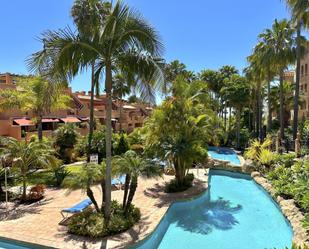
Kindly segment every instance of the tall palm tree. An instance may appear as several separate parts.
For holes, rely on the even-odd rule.
[[[38,137],[41,142],[43,136],[42,125],[42,120],[44,115],[48,115],[52,111],[59,110],[68,108],[71,99],[69,95],[65,94],[65,89],[62,84],[55,84],[48,81],[41,77],[28,77],[24,78],[20,78],[17,83],[17,87],[15,90],[9,89],[4,90],[0,91],[0,110],[16,109],[16,108],[24,112],[32,112],[36,120],[38,128]]]
[[[99,30],[92,39],[83,36],[73,32],[68,28],[53,32],[51,31],[44,33],[42,39],[45,45],[45,50],[38,53],[42,60],[53,57],[59,71],[65,71],[70,75],[74,75],[81,69],[94,63],[95,73],[95,79],[99,81],[103,75],[105,79],[105,89],[107,101],[106,116],[106,195],[105,216],[108,221],[110,216],[111,192],[111,144],[112,128],[111,124],[112,102],[113,75],[120,72],[126,74],[130,79],[135,79],[134,86],[141,94],[144,99],[155,101],[155,94],[154,89],[162,85],[164,78],[161,68],[163,64],[160,55],[163,50],[163,46],[157,33],[138,13],[133,11],[126,5],[119,1],[115,5],[108,9],[103,21],[100,25]],[[33,58],[34,63],[39,60]]]
[[[303,29],[307,29],[309,26],[309,1],[307,0],[286,0],[287,5],[288,5],[291,10],[292,14],[292,20],[296,26],[296,36],[297,34],[296,41],[296,80],[295,85],[294,106],[293,129],[293,138],[295,141],[297,134],[298,124],[299,94],[300,72],[301,47],[301,40],[302,42],[301,31]]]
[[[240,147],[240,121],[241,113],[244,107],[245,107],[249,100],[249,94],[250,90],[249,85],[246,78],[235,74],[229,78],[227,83],[221,90],[222,94],[224,94],[228,100],[231,105],[235,108],[236,112],[236,123],[237,127],[236,132],[236,139],[237,143],[236,146],[238,150]]]
[[[263,36],[268,48],[267,55],[269,58],[272,57],[274,71],[279,75],[280,89],[280,132],[281,140],[285,139],[284,138],[284,122],[283,117],[284,113],[283,106],[283,89],[284,71],[287,67],[287,66],[293,62],[295,58],[293,48],[295,41],[293,36],[294,30],[291,26],[291,23],[285,19],[279,21],[276,19],[273,24],[271,29],[266,29]]]

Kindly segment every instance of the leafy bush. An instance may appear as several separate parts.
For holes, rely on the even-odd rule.
[[[65,124],[57,129],[55,132],[55,146],[56,146],[59,157],[66,163],[70,163],[72,159],[72,150],[77,142],[78,136],[77,129],[76,131],[76,126],[73,124]]]
[[[267,176],[271,182],[275,190],[277,195],[280,195],[286,198],[293,198],[297,206],[299,206],[301,210],[305,213],[305,219],[303,223],[309,233],[309,222],[308,218],[309,206],[309,161],[300,161],[295,163],[292,167],[287,167],[283,164],[278,166],[272,171],[269,172]]]
[[[246,150],[244,155],[246,159],[247,158],[257,162],[259,161],[260,154],[262,150],[267,150],[271,146],[272,142],[270,138],[269,137],[262,143],[260,143],[260,141],[256,139],[251,142],[249,147]]]
[[[63,182],[66,177],[70,175],[70,171],[68,170],[63,166],[60,166],[56,168],[51,169],[53,170],[55,185],[59,187]]]
[[[287,153],[283,154],[276,154],[275,162],[279,165],[283,165],[284,167],[289,168],[294,164],[295,154],[296,153]]]
[[[103,237],[120,233],[128,229],[140,220],[140,210],[132,205],[130,207],[127,213],[125,215],[124,211],[119,203],[115,201],[112,201],[111,210],[111,217],[107,227],[104,221],[104,217],[102,213],[95,212],[90,208],[79,214],[73,217],[70,221],[68,225],[69,233],[88,237],[95,238]]]
[[[165,192],[170,193],[180,192],[184,191],[189,188],[193,186],[192,185],[194,179],[194,175],[192,174],[187,174],[184,179],[184,183],[181,185],[179,185],[176,179],[172,179],[170,182],[166,184],[165,188]]]

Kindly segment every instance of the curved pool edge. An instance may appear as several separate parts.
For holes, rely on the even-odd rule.
[[[293,199],[286,200],[280,196],[276,197],[275,191],[270,182],[263,176],[262,176],[260,172],[255,171],[250,174],[255,183],[267,192],[272,199],[276,204],[289,223],[292,229],[293,233],[293,242],[298,246],[305,246],[303,245],[309,246],[309,239],[306,231],[303,227],[301,222],[304,218],[302,213],[296,206]]]
[[[46,246],[34,243],[18,240],[6,237],[0,235],[0,242],[11,244],[14,243],[13,245],[21,246],[24,247],[28,247],[32,249],[57,249],[54,247]]]
[[[164,214],[154,228],[146,234],[144,236],[140,237],[135,241],[128,244],[123,248],[128,249],[134,249],[142,243],[151,237],[156,230],[163,221],[166,216],[168,212],[172,207],[173,205],[178,203],[187,202],[197,199],[203,195],[208,189],[209,174],[210,168],[206,169],[206,173],[204,174],[203,175],[202,180],[199,176],[197,177],[195,173],[195,179],[197,179],[203,182],[204,184],[204,189],[196,195],[185,198],[180,198],[175,200],[170,203]],[[191,168],[190,173],[194,172],[194,169],[192,169]]]
[[[210,170],[218,173],[222,172],[224,174],[228,173],[229,174],[237,174],[243,177],[250,179],[263,191],[267,194],[270,199],[280,211],[284,217],[286,222],[288,223],[292,230],[293,236],[293,241],[296,245],[301,246],[305,245],[308,246],[309,244],[306,240],[307,235],[305,230],[305,235],[302,233],[300,236],[299,231],[295,231],[292,220],[294,218],[284,212],[284,208],[281,203],[283,203],[277,200],[279,199],[274,197],[274,191],[269,192],[269,186],[272,188],[271,184],[267,182],[266,178],[262,177],[260,173],[258,172],[253,172],[251,173],[243,171],[239,171],[232,169],[208,168],[207,175],[207,188],[203,191],[197,195],[189,198],[172,201],[169,206],[166,210],[164,215],[161,218],[159,222],[152,231],[143,237],[132,243],[124,247],[126,249],[135,249],[140,246],[150,238],[154,233],[159,226],[163,221],[167,214],[174,204],[178,203],[191,201],[200,197],[206,192],[208,191],[208,182],[210,181],[209,177],[211,177]],[[261,177],[265,180],[266,185],[260,181],[257,177]]]

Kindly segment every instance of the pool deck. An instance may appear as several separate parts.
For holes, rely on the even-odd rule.
[[[139,184],[133,201],[136,206],[140,208],[142,216],[140,222],[126,232],[99,240],[89,239],[68,234],[66,227],[58,224],[62,219],[60,212],[63,208],[70,207],[88,197],[80,191],[73,191],[69,193],[63,189],[47,189],[45,199],[42,203],[33,205],[20,207],[10,214],[9,219],[0,222],[0,237],[4,237],[8,238],[56,248],[66,249],[84,248],[82,249],[111,248],[121,248],[141,240],[151,233],[158,224],[172,202],[178,200],[190,198],[198,195],[204,191],[208,185],[208,175],[204,175],[205,171],[202,169],[190,171],[196,175],[196,178],[193,187],[183,192],[170,194],[164,193],[164,184],[172,178],[172,176],[164,176],[164,178],[143,180],[145,179],[139,179]],[[123,190],[112,191],[112,198],[121,201],[123,196]],[[100,189],[93,187],[96,196],[101,196]],[[0,219],[4,219],[4,209],[0,207]]]

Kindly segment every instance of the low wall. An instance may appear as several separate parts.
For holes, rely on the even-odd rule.
[[[304,218],[304,215],[302,213],[296,206],[293,199],[286,200],[279,196],[276,197],[275,191],[272,186],[271,183],[258,172],[251,172],[251,176],[255,182],[264,188],[272,197],[278,204],[280,207],[282,212],[289,221],[292,227],[293,231],[293,236],[294,234],[293,241],[294,243],[299,246],[303,246],[304,245],[309,246],[309,239],[306,231],[303,227],[301,222]]]

